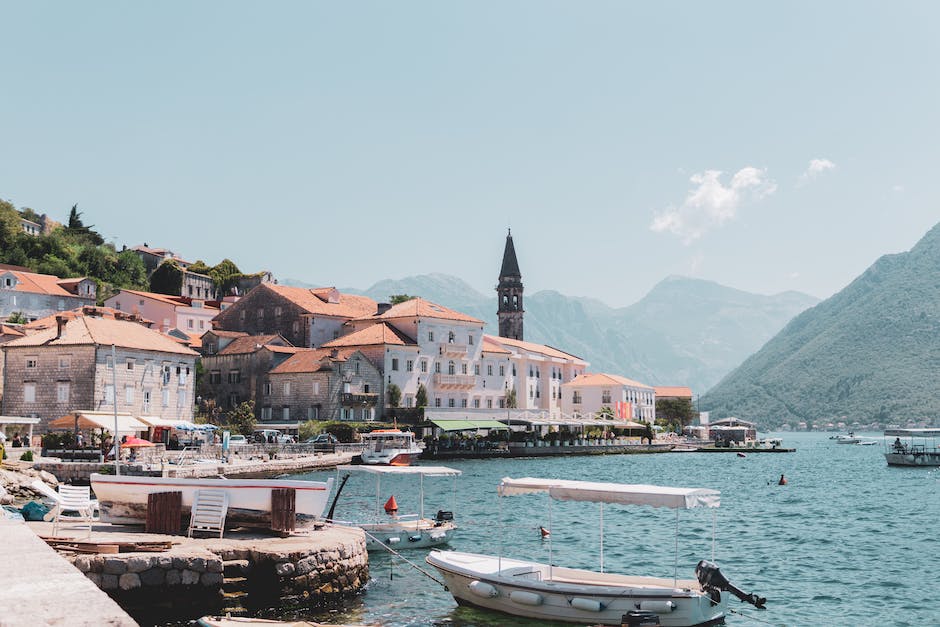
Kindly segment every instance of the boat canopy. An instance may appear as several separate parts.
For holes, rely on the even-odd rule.
[[[353,471],[373,474],[392,475],[413,475],[436,476],[457,476],[461,474],[460,470],[442,466],[385,466],[363,465],[342,465],[337,467],[337,471]]]
[[[429,421],[439,428],[445,431],[461,431],[482,429],[499,430],[507,430],[508,428],[505,424],[496,420],[455,420],[433,419]]]
[[[889,429],[884,431],[885,436],[918,437],[940,437],[940,429],[934,428],[913,428],[909,429]]]
[[[499,496],[508,496],[535,493],[547,493],[556,500],[613,503],[625,505],[648,505],[654,507],[666,507],[674,509],[688,509],[698,507],[718,508],[720,504],[720,491],[703,488],[683,488],[647,485],[640,485],[534,478],[503,478],[498,488]]]

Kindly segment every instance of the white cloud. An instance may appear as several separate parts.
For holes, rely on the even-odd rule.
[[[820,159],[811,159],[806,171],[800,176],[800,181],[804,183],[816,178],[821,174],[825,172],[836,168],[836,164],[830,160],[824,158]]]
[[[751,199],[758,200],[774,193],[777,188],[776,183],[767,178],[766,170],[748,166],[735,173],[727,186],[721,182],[722,171],[712,170],[694,174],[689,178],[693,186],[681,206],[666,208],[655,215],[649,228],[655,232],[667,232],[679,236],[686,245],[701,237],[712,228],[718,227],[734,218],[741,203]]]

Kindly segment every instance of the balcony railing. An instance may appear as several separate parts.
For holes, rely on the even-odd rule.
[[[378,399],[378,394],[374,393],[342,393],[340,400],[342,405],[348,407],[355,407],[376,406]]]
[[[440,344],[440,353],[443,355],[465,356],[468,352],[468,344],[461,344],[445,342]]]
[[[476,377],[472,375],[454,374],[455,375],[445,374],[435,374],[433,378],[433,383],[435,387],[460,389],[469,388],[474,388],[476,384]]]

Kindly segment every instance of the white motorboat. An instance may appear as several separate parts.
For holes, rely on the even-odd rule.
[[[695,568],[697,580],[672,579],[605,573],[603,558],[603,529],[601,525],[600,571],[552,566],[551,536],[549,532],[549,564],[490,555],[433,550],[425,560],[440,572],[448,589],[458,603],[534,619],[590,624],[619,625],[631,613],[653,613],[665,627],[688,627],[724,623],[728,592],[762,609],[765,599],[743,592],[728,582],[713,562],[701,560]],[[715,508],[720,504],[719,492],[709,489],[668,487],[529,478],[518,479],[504,478],[498,487],[501,496],[546,492],[554,500],[599,502],[602,521],[604,504],[645,505],[683,509],[700,507]]]
[[[407,466],[417,459],[424,449],[415,442],[414,433],[397,429],[378,429],[371,432],[362,434],[361,438],[364,445],[361,455],[362,462],[365,464],[376,465]]]
[[[839,444],[857,444],[861,442],[861,438],[856,437],[852,431],[847,434],[839,435],[835,437],[836,443]]]
[[[371,520],[349,521],[332,519],[332,506],[328,519],[337,524],[359,527],[365,531],[367,550],[383,550],[386,546],[394,549],[435,547],[449,542],[457,528],[453,514],[456,501],[456,479],[462,471],[442,466],[339,466],[336,473],[362,472],[375,475],[376,481],[375,509]],[[381,483],[383,476],[418,476],[419,512],[415,514],[401,514],[387,510],[382,506]],[[424,508],[424,477],[454,477],[453,502],[449,511],[438,510],[434,518],[426,518]],[[345,482],[345,479],[337,485],[334,508]]]
[[[303,480],[259,479],[174,478],[116,475],[104,475],[95,473],[91,475],[91,486],[99,502],[102,521],[120,524],[145,524],[147,517],[148,494],[177,491],[182,493],[182,513],[184,518],[189,516],[196,490],[203,489],[222,489],[228,494],[227,523],[231,525],[269,525],[271,520],[272,490],[276,488],[289,488],[295,490],[295,502],[296,520],[298,526],[309,524],[321,518],[326,507],[333,482],[332,478],[323,483]]]
[[[884,431],[886,449],[884,453],[888,466],[929,467],[940,466],[940,448],[937,444],[937,438],[940,438],[940,429],[933,428],[925,429],[890,429]],[[889,443],[890,437],[895,437],[894,443]]]

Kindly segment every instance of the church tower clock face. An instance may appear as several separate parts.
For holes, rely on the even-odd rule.
[[[507,235],[503,258],[497,287],[498,299],[498,312],[499,336],[511,339],[524,340],[523,319],[524,312],[523,295],[524,289],[512,238],[510,230]]]

